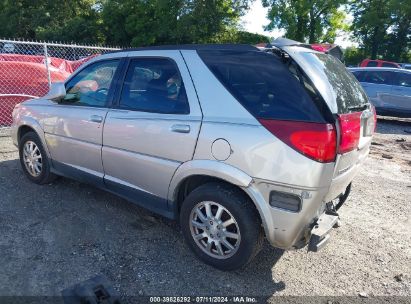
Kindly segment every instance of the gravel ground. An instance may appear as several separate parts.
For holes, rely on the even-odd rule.
[[[62,177],[50,185],[38,186],[29,182],[24,176],[19,164],[17,152],[9,137],[0,137],[0,295],[60,295],[62,290],[98,274],[103,274],[110,280],[122,296],[133,295],[167,296],[174,295],[237,295],[270,297],[280,295],[354,296],[358,297],[389,296],[407,296],[406,301],[410,300],[411,290],[411,120],[396,121],[384,119],[379,121],[370,156],[354,181],[351,195],[340,213],[342,226],[332,232],[332,241],[319,253],[308,252],[304,249],[285,252],[272,248],[267,244],[253,262],[244,269],[233,272],[220,272],[198,261],[185,244],[176,224],[161,218],[103,191]]]

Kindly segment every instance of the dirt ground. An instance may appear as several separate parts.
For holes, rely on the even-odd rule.
[[[105,275],[122,296],[133,295],[167,296],[176,295],[194,296],[199,295],[235,295],[272,297],[271,302],[279,295],[310,296],[352,296],[360,298],[379,296],[404,296],[411,297],[411,120],[399,120],[380,119],[370,155],[353,184],[352,193],[340,213],[342,226],[332,232],[332,241],[319,253],[309,252],[305,249],[285,252],[272,248],[267,244],[253,262],[244,269],[233,272],[221,272],[210,267],[197,260],[184,242],[176,223],[165,220],[108,193],[68,179],[61,178],[49,185],[39,186],[29,182],[24,176],[19,164],[17,152],[9,137],[0,137],[0,295],[59,295],[63,289],[99,274]]]

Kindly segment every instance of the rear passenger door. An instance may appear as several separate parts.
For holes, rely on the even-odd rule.
[[[167,197],[169,184],[176,169],[184,162],[191,160],[193,156],[201,123],[202,115],[193,84],[180,51],[139,51],[130,53],[122,85],[118,93],[116,106],[108,112],[104,126],[102,156],[105,175],[104,179],[107,187],[148,208],[161,213],[167,209]]]
[[[389,71],[367,70],[369,71],[363,71],[364,74],[361,76],[360,81],[368,96],[373,104],[377,107],[383,108],[388,103],[391,97],[392,85],[394,81],[395,77],[395,72]]]

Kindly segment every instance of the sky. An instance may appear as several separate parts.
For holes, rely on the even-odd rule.
[[[263,34],[272,37],[276,38],[281,37],[285,34],[285,31],[281,29],[277,29],[272,31],[264,31],[263,26],[268,24],[269,22],[266,16],[268,8],[263,8],[261,1],[254,1],[251,5],[251,7],[247,14],[241,18],[241,21],[245,30],[254,33]],[[336,44],[340,45],[341,47],[345,48],[354,44],[350,39],[348,34],[346,33],[336,38]],[[348,21],[352,20],[352,16],[348,16]]]

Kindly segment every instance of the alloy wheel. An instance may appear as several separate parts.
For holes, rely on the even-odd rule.
[[[32,141],[28,141],[24,144],[23,149],[23,159],[25,167],[30,175],[34,177],[38,177],[41,174],[42,170],[42,156],[39,147]]]
[[[211,257],[219,259],[226,259],[234,255],[238,250],[241,240],[240,230],[237,222],[233,215],[223,206],[215,202],[209,201],[205,201],[197,204],[192,210],[190,216],[190,228],[191,234],[197,245],[201,250]]]

